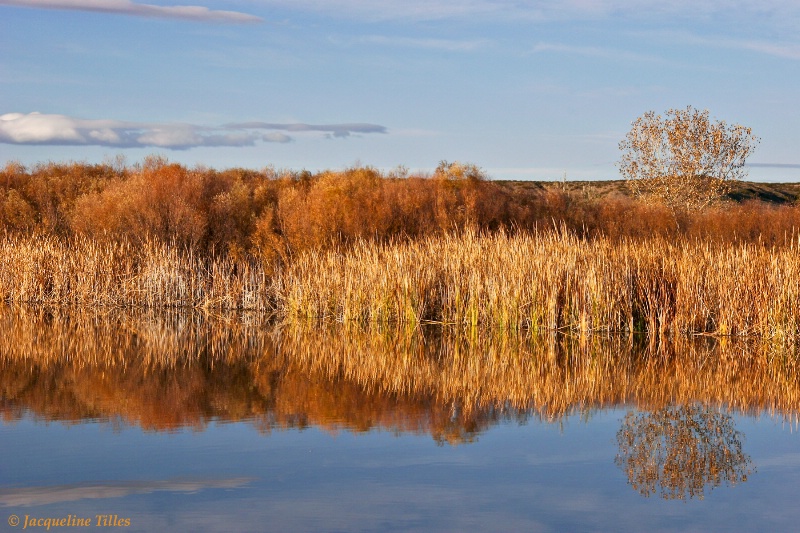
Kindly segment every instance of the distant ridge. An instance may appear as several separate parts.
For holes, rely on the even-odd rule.
[[[587,197],[597,199],[612,196],[632,196],[624,180],[580,181],[524,181],[492,180],[511,193],[523,194],[547,190],[559,190],[587,195]],[[745,181],[732,183],[732,191],[725,197],[729,200],[740,203],[748,201],[760,201],[780,205],[795,204],[800,198],[800,183],[769,183]]]

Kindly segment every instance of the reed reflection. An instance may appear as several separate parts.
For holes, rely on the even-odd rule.
[[[3,420],[11,421],[29,414],[41,419],[75,423],[90,419],[118,425],[135,425],[150,431],[169,431],[187,427],[201,429],[213,421],[247,421],[263,431],[314,426],[332,431],[347,430],[360,432],[380,428],[395,432],[428,434],[441,443],[469,442],[484,429],[510,416],[505,409],[470,410],[463,414],[456,404],[437,402],[435,395],[363,386],[330,368],[297,357],[299,337],[293,337],[251,315],[211,316],[203,313],[114,311],[107,314],[71,313],[55,309],[27,308],[2,308],[0,316],[0,412]]]
[[[281,327],[266,323],[256,315],[214,315],[181,312],[119,311],[91,314],[23,307],[0,308],[0,394],[0,414],[9,421],[29,413],[44,419],[76,422],[92,418],[161,432],[186,427],[202,428],[211,421],[248,421],[263,431],[313,425],[329,430],[367,431],[372,429],[429,434],[440,443],[466,443],[499,421],[537,419],[554,422],[571,413],[624,405],[652,411],[692,403],[728,406],[737,412],[767,412],[793,419],[800,410],[796,347],[742,342],[680,339],[667,343],[639,343],[628,338],[574,337],[555,335],[513,334],[434,327],[412,328],[299,325]]]
[[[742,449],[743,436],[736,428],[731,416],[699,404],[690,404],[679,406],[670,406],[650,412],[638,413],[628,412],[617,436],[620,451],[615,463],[627,474],[630,485],[645,497],[657,494],[666,499],[703,499],[706,489],[710,490],[723,484],[732,485],[746,481],[753,468],[751,459]]]

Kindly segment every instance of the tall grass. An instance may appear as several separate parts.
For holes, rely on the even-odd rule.
[[[148,240],[133,246],[129,241],[105,242],[83,237],[62,240],[52,236],[6,236],[0,238],[0,299],[8,302],[89,307],[203,308],[273,310],[272,284],[262,267],[250,261],[236,261],[230,256],[199,256],[190,248]]]
[[[688,215],[616,195],[599,200],[557,189],[511,189],[487,180],[475,166],[443,162],[430,177],[361,167],[314,173],[265,170],[187,168],[155,157],[136,165],[41,164],[29,169],[12,163],[0,171],[0,300],[55,305],[130,307],[202,307],[212,309],[251,309],[272,313],[288,321],[326,320],[415,325],[427,322],[493,327],[508,330],[568,330],[582,333],[646,331],[654,335],[700,333],[794,339],[800,328],[798,245],[800,208],[737,203]]]
[[[605,238],[585,239],[565,231],[485,235],[469,232],[384,244],[364,240],[344,249],[308,250],[274,274],[257,261],[196,254],[192,249],[150,241],[135,246],[127,242],[99,242],[85,237],[67,240],[44,236],[0,238],[0,301],[57,305],[164,308],[248,309],[271,313],[288,322],[325,320],[343,322],[416,325],[429,322],[511,330],[567,330],[581,333],[645,331],[653,335],[682,334],[747,335],[793,342],[800,332],[800,248],[793,246],[770,248],[759,245],[694,241],[671,242],[661,239],[616,242]]]
[[[471,326],[484,325],[506,329],[569,330],[583,333],[648,331],[653,334],[705,333],[793,338],[800,332],[800,250],[796,247],[766,248],[762,246],[684,241],[674,243],[661,239],[615,242],[605,238],[583,239],[565,231],[515,235],[466,233],[391,245],[362,243],[346,253],[335,251],[312,252],[300,257],[278,280],[276,295],[278,308],[287,319],[326,318],[340,321],[462,324]]]
[[[462,328],[430,326],[412,331],[393,327],[361,327],[349,324],[324,328],[297,325],[285,329],[281,337],[281,350],[291,355],[291,361],[306,373],[354,382],[369,390],[428,396],[451,407],[454,414],[468,416],[471,411],[495,410],[532,411],[543,419],[556,420],[575,411],[632,404],[646,411],[672,405],[699,402],[708,405],[724,405],[736,410],[753,413],[766,411],[796,419],[800,406],[797,347],[776,346],[753,339],[717,340],[708,338],[680,337],[653,344],[645,338],[625,339],[618,336],[583,338],[577,335],[555,333],[511,335],[490,330],[467,331]]]

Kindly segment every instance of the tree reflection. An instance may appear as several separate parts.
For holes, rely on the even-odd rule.
[[[731,485],[746,481],[751,471],[751,458],[742,451],[743,434],[736,430],[732,417],[697,403],[683,406],[671,406],[649,413],[628,413],[617,435],[619,453],[616,459],[617,465],[626,472],[630,484],[646,498],[660,491],[661,497],[667,499],[703,499],[705,487],[712,489],[724,483]]]

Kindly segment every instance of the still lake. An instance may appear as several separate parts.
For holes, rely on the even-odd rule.
[[[18,307],[0,309],[0,507],[0,531],[44,531],[47,518],[52,530],[210,531],[793,531],[800,518],[795,492],[800,485],[799,384],[795,347],[721,341],[587,338],[466,331],[437,327],[408,330],[346,326],[276,326],[247,315],[214,316],[200,313],[109,312],[92,314]],[[69,527],[78,520],[89,520],[89,527]]]

